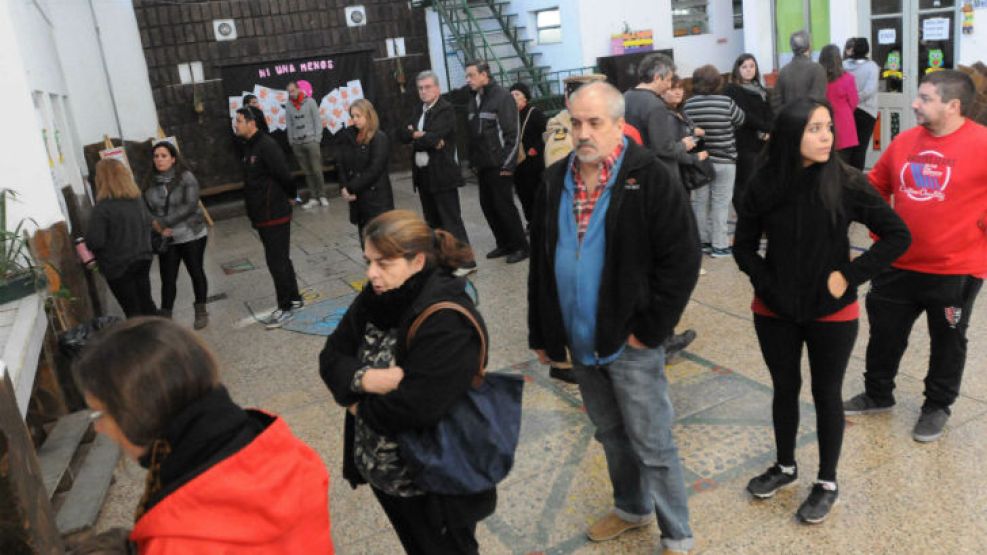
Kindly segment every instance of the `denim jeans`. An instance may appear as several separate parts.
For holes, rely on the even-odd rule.
[[[690,550],[693,545],[683,473],[671,429],[674,417],[673,410],[668,394],[668,384],[664,371],[664,348],[636,350],[628,346],[617,360],[604,367],[589,366],[573,363],[575,374],[588,415],[596,428],[595,437],[603,446],[613,489],[616,514],[627,521],[641,522],[656,511],[663,547],[679,550]]]
[[[711,243],[713,248],[722,249],[730,247],[728,232],[729,209],[732,201],[736,171],[736,165],[732,163],[727,164],[713,163],[717,177],[708,185],[692,191],[692,206],[697,222],[701,243]]]

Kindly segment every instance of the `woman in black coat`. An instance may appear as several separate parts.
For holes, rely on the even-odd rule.
[[[475,494],[450,496],[429,492],[418,485],[394,438],[400,433],[434,427],[471,386],[481,352],[481,334],[487,335],[483,321],[465,290],[465,281],[451,273],[473,259],[472,250],[444,230],[432,230],[417,214],[403,209],[384,213],[367,224],[364,242],[368,284],[353,302],[320,354],[320,375],[339,404],[347,408],[344,433],[343,476],[353,487],[368,482],[408,554],[479,553],[475,535],[476,524],[495,510],[496,488]],[[452,301],[472,313],[481,330],[453,310],[441,310],[425,319],[411,343],[407,341],[410,324],[427,308],[440,301]]]
[[[520,82],[513,85],[510,90],[519,110],[519,123],[521,132],[521,143],[519,147],[519,152],[523,152],[523,159],[517,166],[514,175],[515,192],[520,200],[527,224],[530,228],[535,195],[541,182],[545,167],[544,156],[544,149],[545,145],[543,137],[547,123],[547,119],[543,112],[530,104],[531,92],[528,86]]]
[[[352,125],[341,134],[341,143],[337,155],[338,172],[340,180],[342,197],[350,203],[350,221],[357,226],[362,239],[364,226],[376,216],[394,208],[393,197],[388,171],[388,161],[390,148],[388,136],[379,128],[379,118],[371,102],[365,99],[359,99],[350,106],[350,114]]]
[[[744,53],[737,58],[734,64],[730,80],[724,91],[745,113],[745,119],[743,125],[735,131],[736,143],[738,154],[733,200],[734,208],[739,207],[751,176],[755,168],[757,156],[763,148],[770,132],[773,117],[766,90],[762,84],[757,62],[752,54]]]
[[[752,309],[756,334],[774,389],[772,410],[777,456],[776,463],[748,483],[747,490],[758,499],[770,498],[781,488],[795,484],[798,476],[795,455],[799,416],[802,349],[807,348],[819,444],[819,470],[810,494],[795,514],[806,524],[824,521],[838,497],[836,473],[844,431],[842,383],[858,330],[857,287],[890,265],[911,244],[908,229],[889,204],[882,199],[859,171],[845,165],[836,154],[831,109],[826,102],[803,97],[787,104],[778,115],[763,160],[749,184],[749,189],[739,209],[733,252],[740,269],[749,276],[754,289]],[[848,233],[851,222],[863,223],[879,239],[863,254],[851,260]],[[760,255],[762,235],[767,239],[766,255]]]

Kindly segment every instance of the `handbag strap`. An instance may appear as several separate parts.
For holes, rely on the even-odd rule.
[[[448,301],[441,301],[427,307],[423,312],[418,315],[409,328],[407,336],[407,344],[410,346],[418,330],[427,318],[436,312],[443,310],[452,310],[459,313],[468,319],[479,335],[481,345],[478,370],[473,379],[473,386],[478,387],[482,384],[486,371],[485,364],[487,353],[487,344],[486,337],[479,323],[474,315],[468,310],[462,306],[456,303]]]
[[[529,110],[522,125],[519,135],[519,143],[523,143],[523,136],[526,129],[527,124],[530,117],[535,108],[532,106]]]

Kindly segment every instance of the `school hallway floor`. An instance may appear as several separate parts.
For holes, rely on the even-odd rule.
[[[770,421],[771,385],[754,334],[750,310],[751,287],[732,259],[705,259],[702,276],[678,329],[694,328],[699,333],[682,362],[667,369],[676,413],[675,434],[685,470],[697,553],[983,553],[987,547],[987,375],[987,311],[983,297],[974,310],[965,380],[944,437],[932,444],[913,442],[910,432],[919,412],[930,346],[923,318],[916,324],[897,384],[897,406],[886,414],[848,418],[839,472],[840,502],[826,522],[812,527],[798,523],[793,515],[811,487],[818,463],[814,418],[805,363],[798,459],[801,469],[798,487],[782,490],[773,500],[753,501],[744,489],[748,479],[774,462],[774,445]],[[402,548],[367,486],[353,490],[341,477],[343,410],[335,404],[318,376],[317,357],[326,338],[320,334],[345,307],[364,275],[361,251],[344,202],[336,198],[329,209],[297,210],[292,232],[292,259],[309,304],[293,330],[265,330],[253,317],[274,307],[273,289],[259,241],[244,216],[219,221],[212,230],[206,254],[210,286],[210,325],[201,334],[221,357],[223,381],[237,402],[283,415],[296,434],[320,453],[331,474],[330,505],[334,543],[339,554],[397,554]],[[478,526],[481,553],[660,553],[657,525],[628,532],[617,540],[596,544],[586,540],[585,527],[611,509],[611,493],[603,453],[583,409],[577,388],[548,378],[547,368],[538,365],[526,344],[526,262],[513,265],[482,258],[495,245],[480,210],[475,184],[461,190],[464,218],[478,257],[479,271],[472,277],[491,336],[490,369],[524,374],[526,380],[521,441],[512,473],[500,486],[497,512]],[[121,462],[97,528],[133,525],[133,511],[142,491],[144,473],[135,463]],[[845,398],[860,392],[868,328],[865,315],[843,387]],[[193,316],[191,289],[186,272],[181,271],[174,319],[190,326]],[[396,206],[421,211],[407,173],[393,174]],[[866,234],[855,228],[854,245],[867,245]]]

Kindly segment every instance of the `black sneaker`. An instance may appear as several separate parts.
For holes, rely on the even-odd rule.
[[[711,254],[712,250],[712,244],[710,243],[702,243],[702,252],[705,254]]]
[[[732,251],[731,247],[719,248],[713,247],[709,255],[713,258],[723,258],[732,256]]]
[[[674,334],[667,339],[663,344],[666,353],[666,357],[671,357],[683,350],[694,341],[697,335],[694,329],[688,329],[680,334]]]
[[[861,393],[843,403],[844,413],[847,415],[856,415],[871,414],[888,411],[892,409],[895,403],[880,403],[869,396],[865,393]]]
[[[509,255],[512,252],[509,248],[498,247],[493,250],[487,253],[486,256],[487,259],[494,259],[502,257]]]
[[[797,469],[792,474],[784,473],[777,463],[766,471],[750,480],[747,486],[747,491],[759,499],[766,499],[775,495],[778,490],[793,485],[797,480]]]
[[[838,501],[838,490],[832,490],[826,489],[821,483],[815,483],[808,497],[799,508],[796,515],[803,523],[812,524],[817,524],[822,522],[827,518],[831,511]]]
[[[514,252],[507,256],[505,260],[507,264],[513,264],[524,260],[529,257],[529,253],[527,249],[521,249]]]
[[[577,383],[573,369],[569,368],[562,368],[551,366],[549,373],[550,377],[571,384],[577,384]]]
[[[945,426],[950,416],[949,412],[941,408],[927,407],[923,407],[920,416],[913,429],[913,439],[918,442],[926,443],[935,441],[943,435]]]

